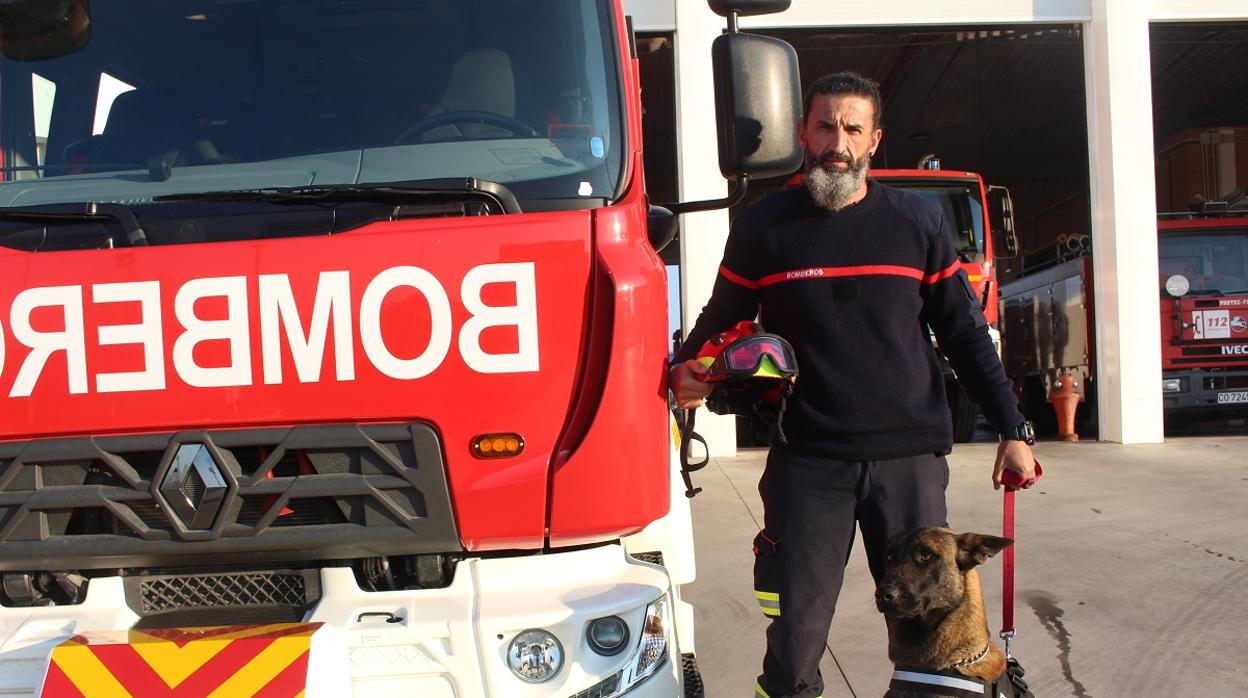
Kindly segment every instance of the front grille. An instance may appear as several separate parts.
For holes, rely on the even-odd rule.
[[[126,604],[141,618],[136,627],[146,628],[253,623],[297,622],[319,601],[321,595],[318,574],[315,570],[264,570],[256,571],[209,574],[192,574],[126,577],[124,585]]]
[[[139,585],[139,608],[134,610],[144,615],[178,609],[248,605],[304,605],[306,601],[306,585],[302,575],[295,573],[240,573],[198,576],[167,576],[145,579]]]
[[[1223,390],[1248,389],[1248,374],[1234,374],[1230,375],[1218,375],[1207,377],[1203,381],[1205,390]]]
[[[264,571],[218,574],[145,576],[126,579],[127,604],[142,617],[166,612],[228,607],[257,606],[286,606],[307,609],[319,599],[319,585],[314,571]]]
[[[664,559],[661,551],[651,551],[647,552],[630,553],[631,557],[638,560],[660,566],[664,566]]]
[[[334,559],[460,551],[438,435],[427,423],[381,425],[339,425],[273,429],[186,432],[146,436],[40,440],[0,444],[0,570],[43,570],[178,566]],[[180,450],[197,453],[196,467],[177,469],[174,458]]]
[[[1211,352],[1198,352],[1185,349],[1182,357],[1169,359],[1170,363],[1177,367],[1202,366],[1219,366],[1226,365],[1233,369],[1243,363],[1245,355],[1222,355]]]

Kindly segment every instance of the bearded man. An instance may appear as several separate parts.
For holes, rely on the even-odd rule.
[[[771,622],[755,696],[815,698],[824,692],[819,665],[856,531],[860,527],[872,575],[880,578],[886,541],[895,534],[923,526],[946,526],[947,455],[954,444],[942,374],[929,340],[929,326],[962,384],[1001,435],[991,482],[999,489],[1004,469],[1014,470],[1026,480],[1034,477],[1031,434],[993,346],[979,302],[959,264],[952,234],[940,208],[918,196],[870,180],[868,166],[882,139],[879,84],[848,71],[819,78],[806,93],[798,137],[805,154],[805,185],[781,191],[750,207],[734,221],[711,297],[677,355],[668,381],[681,407],[695,408],[709,392],[702,365],[691,359],[706,340],[741,320],[759,318],[768,331],[786,338],[794,347],[801,372],[784,416],[785,443],[774,440],[758,487],[765,507],[765,527],[754,540],[756,597]]]

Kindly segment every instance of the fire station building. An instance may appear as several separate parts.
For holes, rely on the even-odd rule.
[[[794,0],[788,12],[741,19],[742,30],[783,38],[797,49],[804,88],[819,75],[853,69],[879,81],[884,95],[884,143],[871,166],[911,169],[922,155],[936,154],[946,168],[980,173],[988,183],[1010,187],[1021,255],[997,263],[1002,283],[1027,272],[1027,260],[1073,235],[1088,235],[1092,250],[1095,350],[1086,360],[1095,367],[1098,439],[1126,443],[1160,443],[1164,434],[1159,311],[1157,222],[1159,212],[1180,210],[1196,202],[1243,198],[1248,182],[1248,38],[1248,5],[1241,0],[1005,0],[837,2]],[[652,202],[718,199],[728,192],[718,167],[710,45],[724,25],[703,0],[623,0],[638,37],[647,148],[647,176]],[[663,253],[680,278],[673,327],[689,329],[711,291],[734,209],[683,215],[678,241]],[[737,441],[733,419],[700,414],[698,424],[716,454],[734,453]],[[780,181],[752,183],[745,204],[783,185]]]

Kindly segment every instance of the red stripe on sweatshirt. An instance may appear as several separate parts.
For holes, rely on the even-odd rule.
[[[719,271],[722,276],[731,282],[749,289],[758,289],[760,284],[745,278],[733,272],[721,264]]]
[[[915,279],[924,284],[930,285],[954,275],[960,268],[959,263],[955,262],[944,270],[931,274],[926,274],[920,269],[898,265],[864,265],[837,267],[817,267],[781,272],[765,276],[756,281],[752,281],[741,276],[722,266],[719,271],[727,280],[753,290],[784,282],[808,279],[829,278],[840,278],[858,276],[898,276]]]
[[[857,266],[833,267],[819,267],[781,272],[763,277],[757,282],[760,287],[791,281],[808,279],[829,278],[840,278],[858,276],[871,276],[875,275],[900,276],[920,280],[924,277],[922,270],[910,267],[895,265],[861,265]]]
[[[923,277],[922,283],[930,285],[955,275],[960,268],[960,263],[955,262],[945,269],[935,273]]]

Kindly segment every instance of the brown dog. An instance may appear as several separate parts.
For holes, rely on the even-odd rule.
[[[876,589],[876,607],[885,615],[889,640],[889,657],[897,669],[885,698],[907,698],[921,696],[1029,696],[1019,668],[1016,685],[1006,677],[1007,662],[1003,652],[991,643],[980,581],[975,568],[1012,543],[1011,539],[975,533],[958,534],[946,528],[921,528],[894,537],[887,546],[883,577]]]

